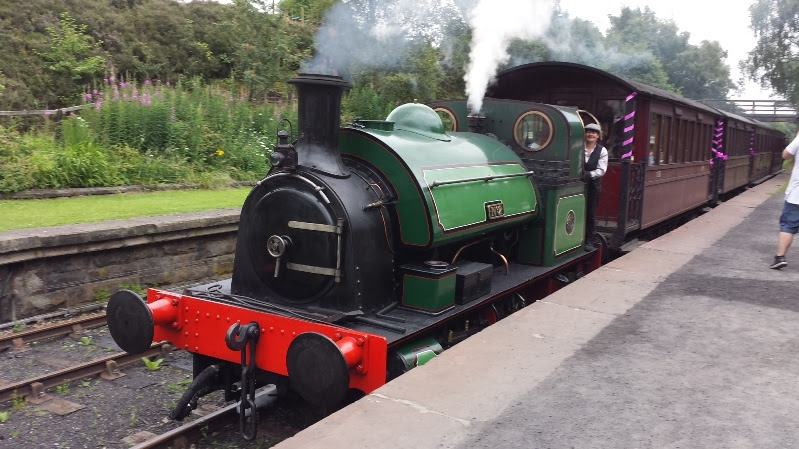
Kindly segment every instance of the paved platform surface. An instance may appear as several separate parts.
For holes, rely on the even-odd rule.
[[[775,252],[782,193],[775,193],[788,177],[781,175],[734,198],[675,231],[645,245],[457,345],[423,367],[417,368],[275,447],[279,449],[348,448],[799,448],[799,241],[788,255],[789,266],[780,271],[767,269]]]

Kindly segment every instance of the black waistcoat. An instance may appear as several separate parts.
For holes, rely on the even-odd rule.
[[[584,171],[589,172],[597,169],[599,160],[603,149],[602,145],[596,144],[595,148],[590,155],[588,161],[584,162]],[[587,184],[592,187],[598,192],[601,190],[601,177],[595,177]],[[585,161],[584,156],[583,157],[583,161]]]

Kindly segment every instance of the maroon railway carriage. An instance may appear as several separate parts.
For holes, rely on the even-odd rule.
[[[557,105],[578,107],[585,122],[598,122],[603,130],[603,141],[610,155],[608,170],[603,179],[603,189],[597,214],[597,226],[610,248],[618,249],[629,236],[706,205],[719,195],[749,184],[754,176],[761,178],[777,171],[773,163],[766,168],[764,160],[773,160],[773,155],[784,147],[777,148],[770,129],[750,120],[727,113],[667,91],[583,65],[559,62],[543,62],[519,66],[501,72],[487,93],[488,97],[539,102]],[[760,135],[762,145],[753,146],[752,136],[757,140]]]
[[[769,125],[719,109],[712,144],[710,190],[711,202],[716,203],[723,196],[747,186],[759,183],[774,175],[781,169],[782,164],[781,151],[787,144],[784,134]]]
[[[756,126],[752,120],[729,112],[719,111],[719,117],[714,131],[712,167],[711,186],[710,192],[714,201],[718,201],[719,197],[748,185],[750,181],[750,168],[752,164],[753,138]]]
[[[782,155],[782,151],[788,144],[785,134],[773,127],[767,124],[757,121],[753,121],[756,125],[752,153],[752,164],[750,178],[750,184],[757,184],[769,178],[781,170],[783,162]]]

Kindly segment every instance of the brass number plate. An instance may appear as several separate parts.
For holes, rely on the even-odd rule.
[[[500,218],[504,216],[504,204],[500,201],[489,203],[485,204],[487,220],[491,220]]]

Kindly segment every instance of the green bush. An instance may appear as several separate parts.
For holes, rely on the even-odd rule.
[[[172,183],[216,187],[228,184],[232,180],[260,180],[269,169],[268,159],[280,121],[286,117],[292,122],[296,139],[296,109],[285,105],[255,104],[243,98],[237,98],[224,86],[205,86],[196,79],[189,83],[172,86],[149,83],[139,86],[128,84],[107,84],[77,116],[66,117],[55,127],[47,117],[39,130],[20,134],[12,127],[0,128],[0,192],[12,192],[32,188],[55,188],[112,186],[130,184],[152,185]]]
[[[55,155],[56,176],[59,186],[68,187],[96,187],[121,185],[123,180],[117,176],[117,167],[111,163],[105,151],[90,140],[84,140],[83,142],[69,146]]]

